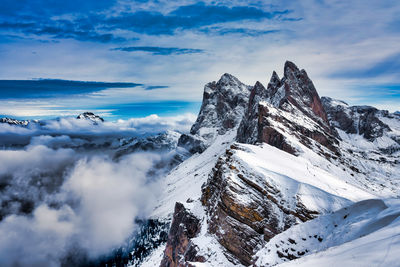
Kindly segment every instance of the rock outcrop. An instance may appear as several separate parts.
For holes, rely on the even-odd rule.
[[[190,133],[182,135],[178,142],[178,146],[184,147],[192,153],[201,152],[203,151],[213,142],[217,135],[222,135],[238,126],[247,106],[250,92],[250,87],[242,83],[235,77],[229,74],[224,74],[218,82],[212,82],[205,85],[202,105],[196,121],[191,128]]]
[[[295,225],[314,219],[321,214],[330,213],[351,203],[349,193],[362,195],[366,192],[384,190],[396,192],[397,182],[389,181],[382,185],[383,177],[398,174],[399,128],[392,130],[387,124],[398,126],[400,116],[366,106],[350,107],[345,103],[327,98],[320,98],[305,70],[300,70],[291,62],[285,62],[283,79],[274,72],[266,88],[260,81],[251,87],[246,86],[230,75],[224,74],[218,82],[209,83],[205,87],[203,102],[199,115],[189,134],[180,136],[178,144],[193,153],[204,151],[220,135],[227,135],[222,143],[207,150],[215,160],[201,175],[196,175],[190,179],[202,179],[200,203],[194,200],[197,205],[187,205],[189,209],[196,207],[194,211],[202,210],[196,219],[182,204],[177,203],[165,253],[161,266],[189,266],[194,262],[210,263],[211,257],[221,257],[235,265],[257,266],[255,254],[273,238]],[[302,250],[290,251],[285,246],[297,242],[292,237],[277,245],[275,254],[284,261],[298,258],[310,252]],[[343,133],[362,135],[362,143],[370,141],[371,153],[363,152],[367,148],[352,143],[352,138],[342,139]],[[210,253],[200,245],[204,240],[211,241],[218,252]],[[379,149],[390,149],[390,154],[382,154],[371,143],[385,136],[384,142],[377,142]],[[380,170],[388,171],[383,174],[378,172],[377,164],[386,164]],[[186,165],[178,175],[190,173]],[[201,161],[191,165],[198,172]],[[312,240],[322,243],[322,237],[316,235]],[[218,147],[225,150],[225,154],[217,151]],[[296,161],[296,167],[288,166]]]
[[[283,99],[282,97],[279,103],[279,107],[287,111],[288,111],[292,108],[286,104],[290,103],[298,108],[303,113],[317,121],[328,131],[330,131],[329,123],[327,117],[326,113],[323,107],[319,96],[311,80],[304,69],[299,70],[295,64],[287,60],[284,67],[284,76],[281,82],[282,82],[284,89],[285,93]]]
[[[204,258],[197,254],[196,246],[192,242],[190,239],[195,237],[200,230],[200,220],[186,210],[183,204],[179,203],[176,203],[171,227],[168,235],[168,239],[160,267],[184,267],[191,266],[188,262],[192,261],[203,262]]]

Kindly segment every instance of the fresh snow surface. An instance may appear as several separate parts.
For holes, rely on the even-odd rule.
[[[391,155],[387,154],[383,155],[380,150],[397,146],[392,137],[396,135],[396,131],[400,131],[399,120],[387,118],[386,122],[388,122],[392,130],[376,140],[372,142],[357,134],[347,134],[340,129],[336,129],[341,137],[340,146],[344,159],[348,164],[344,164],[340,160],[331,162],[320,156],[315,152],[321,150],[330,153],[328,149],[319,145],[313,140],[309,140],[315,148],[311,149],[302,144],[291,130],[279,121],[269,119],[269,123],[279,132],[283,135],[290,144],[300,152],[299,158],[303,158],[307,159],[315,166],[326,171],[346,183],[351,184],[373,194],[375,197],[386,198],[400,197],[400,167],[396,160],[399,161],[400,151]],[[260,102],[260,104],[265,105],[271,114],[281,116],[291,121],[312,131],[316,131],[319,127],[317,123],[309,118],[301,114],[297,114],[298,110],[294,107],[292,113],[276,109],[270,104],[266,102]],[[350,168],[349,166],[355,166],[359,171]],[[384,155],[385,161],[381,161]]]
[[[343,204],[349,204],[349,202],[333,203],[322,203],[327,200],[320,197],[326,197],[326,193],[353,201],[357,201],[365,199],[374,198],[375,196],[359,188],[347,183],[339,178],[316,166],[312,161],[301,157],[297,157],[269,145],[263,144],[262,146],[246,145],[240,145],[249,149],[246,151],[237,151],[236,155],[248,164],[247,168],[259,173],[267,179],[273,180],[273,183],[287,183],[283,187],[293,192],[292,190],[297,190],[299,195],[303,198],[303,202],[308,207],[325,207],[324,211],[331,211],[342,207]],[[293,189],[292,186],[297,188]]]
[[[381,136],[383,137],[379,137],[374,141],[372,142],[366,139],[362,136],[357,134],[349,134],[340,129],[336,129],[339,134],[340,138],[345,142],[359,149],[367,149],[369,150],[382,148],[386,148],[397,144],[395,141],[388,136],[386,135]]]
[[[347,176],[347,180],[361,187],[365,190],[368,190],[381,198],[395,198],[400,197],[400,164],[399,166],[400,155],[395,153],[391,154],[382,154],[381,149],[399,146],[395,141],[386,134],[378,138],[373,142],[371,142],[359,135],[355,134],[348,134],[338,128],[337,130],[341,138],[340,145],[342,151],[346,157],[346,160],[353,166],[360,170],[360,173],[354,172],[352,178],[347,175],[352,172],[347,170],[346,175],[342,176],[342,179]],[[397,129],[393,127],[394,131]]]
[[[400,136],[400,117],[395,118],[391,118],[382,116],[377,117],[384,123],[388,125],[392,131],[388,133],[390,134],[393,134],[399,136]]]
[[[368,200],[357,203],[339,211],[293,227],[286,231],[274,237],[268,245],[257,253],[257,266],[270,266],[284,261],[276,255],[276,249],[291,251],[295,255],[300,251],[308,250],[305,257],[278,265],[283,267],[298,266],[317,267],[315,266],[370,267],[399,266],[400,260],[400,199],[383,200]],[[287,240],[291,238],[292,244]],[[275,245],[280,244],[278,249]]]
[[[282,199],[291,200],[296,194],[308,209],[317,211],[325,215],[362,200],[378,198],[373,192],[368,192],[362,189],[350,179],[342,179],[351,176],[342,169],[311,150],[299,144],[302,148],[302,154],[297,157],[266,144],[260,146],[240,144],[233,156],[234,160],[238,163],[240,168],[255,174],[276,187],[282,189]],[[213,144],[201,154],[195,154],[171,171],[164,181],[164,190],[159,199],[159,203],[151,217],[171,219],[176,202],[181,202],[198,218],[202,220],[202,231],[193,241],[199,248],[201,255],[208,255],[207,265],[196,263],[196,266],[234,266],[234,264],[227,260],[223,249],[213,236],[207,233],[207,216],[199,200],[201,196],[201,187],[207,180],[209,174],[219,158],[233,142],[237,131],[231,131],[224,135],[220,135]],[[156,249],[146,260],[143,266],[149,262],[150,265],[161,260],[160,249]],[[246,202],[246,196],[240,196],[241,201]]]
[[[164,254],[164,249],[165,251],[166,244],[162,244],[164,245],[160,245],[159,247],[152,251],[150,255],[144,259],[144,261],[139,265],[142,267],[152,267],[159,266]]]

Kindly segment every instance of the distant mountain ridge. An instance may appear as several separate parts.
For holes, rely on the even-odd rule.
[[[7,117],[2,117],[4,118],[0,118],[0,123],[6,123],[10,125],[27,126],[30,122],[30,120],[19,120]]]
[[[4,118],[0,118],[0,123],[7,123],[11,125],[23,126],[27,126],[30,123],[38,123],[41,121],[39,120],[20,120],[12,118],[6,117],[2,117]],[[78,119],[87,119],[97,123],[98,122],[104,122],[104,119],[98,115],[97,115],[92,112],[85,112],[80,114],[75,118]]]

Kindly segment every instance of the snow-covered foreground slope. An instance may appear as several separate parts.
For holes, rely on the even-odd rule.
[[[268,266],[289,260],[283,256],[290,254],[299,257],[299,253],[308,255],[303,258],[279,265],[280,266],[344,266],[368,266],[372,267],[389,266],[399,266],[400,258],[400,212],[400,201],[396,199],[386,200],[369,200],[360,202],[331,214],[323,216],[312,221],[296,226],[277,236],[263,249],[257,253],[259,257],[257,264],[261,266]],[[277,256],[279,250],[282,257]]]

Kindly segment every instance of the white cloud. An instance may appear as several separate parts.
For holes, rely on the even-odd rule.
[[[161,153],[138,153],[127,156],[117,163],[112,161],[107,157],[97,156],[89,157],[80,155],[69,149],[54,150],[43,146],[35,146],[31,145],[28,149],[20,151],[0,151],[0,161],[5,164],[1,164],[0,175],[3,183],[7,183],[7,189],[2,191],[0,201],[3,205],[12,200],[17,206],[1,212],[9,212],[0,223],[0,266],[59,266],[66,258],[71,251],[79,250],[90,259],[109,252],[123,243],[135,229],[134,219],[138,217],[145,217],[153,206],[155,197],[160,189],[156,180],[148,181],[147,172],[158,162],[165,159]],[[20,212],[15,196],[20,196],[20,202],[29,200],[35,204],[30,216]],[[50,183],[52,179],[59,180],[58,185],[49,186],[46,181]]]
[[[22,136],[55,135],[69,135],[82,136],[86,135],[99,136],[109,136],[130,137],[144,134],[159,133],[164,132],[168,130],[182,132],[188,132],[191,126],[196,119],[196,115],[189,113],[177,116],[159,116],[155,114],[140,118],[132,118],[128,120],[106,121],[103,123],[94,124],[91,120],[77,119],[74,117],[64,117],[57,119],[43,120],[44,125],[34,123],[30,123],[28,127],[21,127],[4,123],[0,123],[0,134],[4,139],[15,138]],[[35,139],[35,143],[40,140],[45,141],[50,137],[40,137],[40,139]],[[59,137],[60,142],[63,137]],[[5,141],[9,143],[6,139]]]

